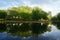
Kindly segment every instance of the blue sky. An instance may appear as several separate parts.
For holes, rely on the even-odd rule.
[[[4,9],[16,6],[22,6],[22,5],[34,7],[35,6],[37,6],[41,8],[47,12],[50,11],[52,12],[52,15],[56,15],[58,11],[59,13],[60,11],[60,0],[0,0],[0,9]]]

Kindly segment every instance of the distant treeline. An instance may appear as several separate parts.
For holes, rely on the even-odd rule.
[[[42,19],[43,20],[54,20],[52,21],[56,20],[59,20],[60,18],[60,13],[56,13],[58,14],[54,16],[52,16],[50,10],[49,12],[45,12],[45,11],[38,7],[34,7],[34,8],[26,6],[21,6],[19,7],[13,7],[6,10],[4,9],[5,10],[0,10],[0,20],[3,19],[14,20],[12,19],[25,20],[37,20],[37,21]]]
[[[26,6],[23,6],[19,7],[13,7],[9,9],[5,10],[0,10],[0,18],[7,19],[13,19],[11,18],[15,19],[28,20],[35,20],[46,19],[47,21],[49,14],[50,16],[50,12],[48,12],[48,13],[42,10],[41,8],[35,7],[34,8]]]

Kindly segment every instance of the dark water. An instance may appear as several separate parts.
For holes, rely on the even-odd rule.
[[[52,32],[48,32],[48,31],[42,34],[43,35],[39,35],[39,36],[34,38],[30,36],[28,37],[26,37],[14,36],[11,35],[6,32],[4,32],[0,33],[0,40],[60,40],[60,30],[59,30],[54,26],[52,24],[51,28],[52,26],[51,31]]]

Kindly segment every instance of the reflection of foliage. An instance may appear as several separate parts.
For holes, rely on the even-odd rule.
[[[27,36],[25,37],[30,36],[31,36],[30,28],[29,23],[22,23],[21,25],[17,24],[19,25],[13,25],[15,26],[11,25],[13,24],[9,25],[8,29],[9,27],[8,33],[11,33],[13,35],[23,36]]]
[[[18,30],[18,26],[16,25],[12,26],[11,25],[9,32],[14,33],[16,33]]]
[[[28,23],[24,23],[20,26],[19,30],[25,32],[25,31],[29,31],[30,29],[30,28]]]
[[[0,22],[0,32],[6,31],[6,24],[1,24]]]
[[[32,33],[34,33],[38,34],[40,31],[41,24],[35,23],[33,23],[32,26]]]
[[[57,16],[57,22],[56,25],[57,23],[57,28],[60,29],[60,13],[58,13]]]
[[[35,23],[31,24],[31,28],[28,24],[27,22],[26,24],[24,23],[20,26],[15,26],[17,25],[10,27],[9,33],[13,34],[12,35],[25,36],[25,37],[30,36],[35,36],[35,35],[38,36],[38,34],[41,34],[47,31],[48,24],[45,24],[41,25],[41,23]],[[32,35],[32,34],[33,34],[33,35]]]
[[[38,34],[40,34],[45,32],[46,30],[47,32],[47,25],[49,24],[42,24],[41,26],[41,23],[33,23],[32,26],[32,33],[35,34],[33,33]]]
[[[29,31],[25,32],[21,32],[11,33],[7,33],[12,35],[15,36],[26,37],[33,35],[29,33]]]
[[[49,24],[45,23],[41,26],[41,30],[43,31],[40,32],[46,32],[47,30],[48,25]]]
[[[60,29],[60,22],[57,23],[57,28]]]
[[[52,23],[56,25],[59,30],[60,28],[60,13],[57,14],[57,15],[52,18]]]

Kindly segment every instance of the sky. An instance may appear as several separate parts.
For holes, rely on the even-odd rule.
[[[24,6],[31,6],[32,7],[37,6],[41,8],[45,11],[47,11],[45,12],[51,11],[52,15],[53,16],[57,14],[59,11],[60,13],[60,0],[0,0],[0,9],[6,9],[11,7]]]

